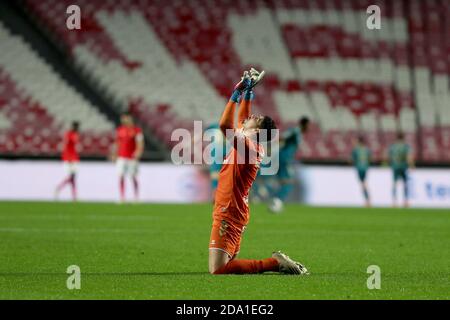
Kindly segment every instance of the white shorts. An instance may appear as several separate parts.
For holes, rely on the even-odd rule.
[[[138,161],[133,159],[130,159],[119,157],[116,162],[117,171],[120,176],[127,175],[132,176],[136,176],[138,172]]]
[[[65,172],[70,175],[72,174],[76,174],[77,172],[78,166],[78,162],[74,161],[64,161],[63,164]]]

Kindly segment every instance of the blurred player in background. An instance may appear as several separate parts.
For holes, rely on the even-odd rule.
[[[214,202],[215,193],[217,188],[219,175],[225,155],[226,145],[226,140],[223,135],[219,127],[219,123],[213,123],[207,127],[205,131],[209,132],[213,138],[213,148],[210,155],[211,157],[209,167],[209,172],[211,184],[212,199]]]
[[[403,133],[397,133],[397,140],[389,147],[388,154],[388,160],[393,172],[393,187],[392,191],[393,201],[393,206],[396,207],[397,205],[397,185],[400,179],[402,180],[404,189],[404,207],[409,207],[408,176],[408,169],[414,166],[414,160],[409,145],[405,142]]]
[[[115,161],[119,175],[120,202],[125,202],[125,176],[129,176],[131,178],[134,190],[134,197],[135,201],[139,201],[139,185],[137,176],[138,174],[138,163],[144,151],[144,137],[141,129],[135,125],[132,116],[127,113],[121,114],[121,125],[116,130],[116,142],[113,148],[112,160]]]
[[[284,202],[294,187],[295,177],[295,170],[293,166],[295,162],[295,158],[297,151],[301,144],[304,134],[306,134],[309,128],[310,121],[308,117],[301,117],[298,122],[299,125],[286,130],[280,138],[279,159],[279,170],[276,176],[279,186],[278,190],[272,192],[272,199],[269,205],[269,209],[273,212],[277,213],[283,211]]]
[[[252,203],[268,202],[272,201],[272,196],[274,188],[273,185],[275,180],[273,175],[264,175],[260,174],[265,167],[269,168],[272,164],[270,160],[268,163],[261,163],[257,176],[253,184],[251,192],[251,197],[250,199]],[[268,148],[270,150],[265,150],[267,155],[272,151]]]
[[[281,252],[274,252],[271,258],[260,260],[251,260],[235,259],[239,252],[242,234],[249,220],[249,210],[248,201],[249,191],[255,179],[264,154],[264,149],[259,142],[271,140],[272,129],[277,129],[274,122],[269,116],[257,116],[251,114],[251,101],[253,97],[252,88],[262,79],[264,72],[260,73],[252,68],[250,73],[246,71],[240,82],[236,86],[230,99],[225,107],[220,123],[220,129],[230,142],[232,147],[223,164],[219,176],[213,213],[213,222],[209,247],[209,272],[213,274],[239,274],[260,273],[268,271],[272,271],[293,274],[303,274],[307,272],[303,265],[292,260]],[[236,105],[242,97],[238,115],[238,129],[234,125],[234,116]]]
[[[367,176],[367,172],[370,166],[371,152],[367,146],[366,147],[365,141],[363,136],[359,136],[357,139],[356,144],[352,151],[351,160],[357,172],[358,177],[360,182],[364,197],[365,201],[366,207],[370,207],[371,205],[370,198],[366,181]]]
[[[67,176],[57,187],[55,191],[55,198],[58,199],[59,198],[59,194],[66,185],[70,185],[72,194],[73,201],[77,201],[76,175],[77,171],[77,167],[79,160],[78,148],[79,136],[79,122],[73,121],[70,129],[64,133],[63,142],[62,158]]]

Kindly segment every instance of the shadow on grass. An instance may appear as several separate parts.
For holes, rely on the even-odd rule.
[[[125,277],[132,276],[130,277],[151,276],[197,276],[210,275],[209,272],[81,272],[81,276],[120,276]],[[21,277],[44,276],[57,276],[66,277],[71,274],[63,273],[41,272],[18,272],[12,272],[10,273],[0,273],[0,277]],[[281,276],[285,277],[290,275],[283,275],[279,273],[273,272],[268,272],[260,274],[230,274],[216,275],[213,277],[234,276],[248,276]]]
[[[210,275],[209,272],[188,271],[186,272],[81,272],[81,276],[133,276],[137,277],[142,276],[191,276]],[[70,274],[58,272],[0,272],[0,277],[10,277],[33,276],[64,276],[66,277]],[[313,273],[312,276],[328,277],[345,276],[351,276],[360,277],[362,273],[358,272],[354,273],[350,272],[346,273],[345,272],[335,273],[325,273]],[[284,277],[288,276],[300,277],[297,275],[286,275],[275,272],[267,272],[260,274],[238,274],[218,275],[221,276],[280,276]],[[305,276],[299,276],[302,278],[308,278],[312,275],[307,275]]]
[[[81,276],[169,276],[190,275],[208,275],[208,272],[81,272]],[[0,273],[0,277],[11,277],[18,276],[16,277],[25,276],[67,276],[70,274],[64,273],[40,272],[13,272],[11,273]]]

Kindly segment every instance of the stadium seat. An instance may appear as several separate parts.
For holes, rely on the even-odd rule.
[[[450,8],[441,1],[421,3],[414,1],[408,6],[402,1],[387,1],[380,3],[385,13],[382,30],[370,30],[359,25],[366,21],[368,1],[281,1],[267,0],[226,2],[188,1],[181,5],[176,1],[147,0],[127,2],[76,0],[84,9],[82,30],[70,33],[65,30],[62,20],[68,0],[53,5],[51,0],[25,0],[28,10],[37,17],[43,27],[64,45],[74,62],[100,93],[112,101],[118,111],[129,109],[156,135],[170,147],[170,132],[179,125],[190,127],[193,119],[201,119],[208,123],[216,121],[235,81],[239,78],[243,69],[253,66],[267,70],[266,78],[257,93],[254,111],[271,115],[283,129],[303,114],[310,117],[316,129],[303,151],[304,159],[347,159],[346,149],[340,141],[361,132],[366,135],[377,159],[381,160],[383,139],[399,128],[417,138],[422,129],[426,132],[450,125],[450,110],[444,105],[450,94],[448,79],[450,68],[448,57],[450,21],[446,15],[436,13]],[[426,138],[433,160],[447,161],[442,153],[433,153],[433,142],[439,150],[444,140]],[[164,117],[164,126],[158,121],[157,117]]]
[[[93,106],[87,101],[73,88],[63,80],[59,76],[23,39],[10,33],[4,26],[0,24],[0,40],[5,48],[0,56],[0,129],[2,136],[6,136],[12,143],[0,144],[0,152],[5,153],[30,154],[42,154],[53,155],[59,153],[58,143],[61,139],[62,130],[67,129],[72,121],[80,121],[84,132],[91,132],[97,138],[111,138],[108,134],[113,128],[113,124]],[[106,150],[93,143],[90,155],[106,155]]]

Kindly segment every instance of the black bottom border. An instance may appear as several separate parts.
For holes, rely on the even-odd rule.
[[[449,310],[450,305],[449,300],[379,300],[375,301],[369,300],[347,300],[343,301],[335,300],[269,300],[265,301],[259,300],[147,300],[129,301],[115,300],[26,300],[14,301],[0,301],[1,313],[10,312],[17,316],[24,312],[29,312],[34,316],[41,314],[47,316],[54,315],[61,319],[72,317],[100,316],[104,318],[107,313],[119,318],[129,319],[132,314],[140,314],[142,319],[226,319],[230,318],[273,319],[286,319],[294,315],[294,319],[303,318],[315,318],[329,315],[333,318],[337,316],[354,316],[361,320],[370,317],[385,318],[395,312],[404,317],[410,314],[417,317],[421,313],[428,316]]]

